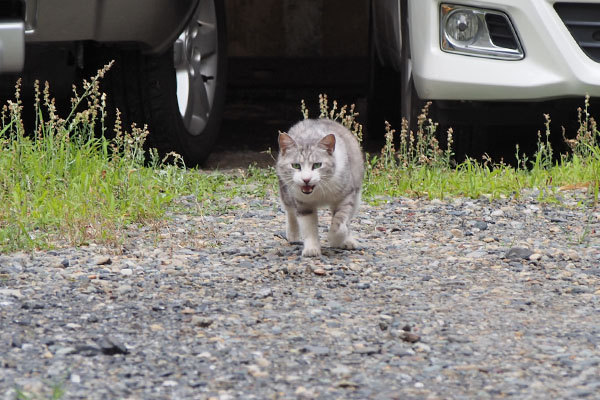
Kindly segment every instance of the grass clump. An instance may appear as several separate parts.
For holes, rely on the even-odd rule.
[[[173,197],[164,190],[166,177],[144,167],[145,154],[143,144],[148,132],[146,127],[132,126],[130,130],[123,130],[118,115],[114,130],[114,138],[109,140],[105,135],[96,136],[96,123],[103,124],[105,112],[105,95],[99,92],[99,81],[110,68],[110,63],[90,80],[83,83],[83,92],[80,96],[75,88],[70,115],[63,119],[58,114],[46,82],[41,100],[38,82],[36,86],[36,100],[35,135],[26,135],[22,117],[23,106],[20,97],[20,82],[16,84],[15,101],[9,100],[2,110],[2,127],[0,134],[0,250],[46,246],[54,240],[65,240],[70,243],[81,244],[91,240],[116,241],[120,230],[125,224],[158,217],[164,212],[164,205]],[[154,152],[153,164],[159,163]]]
[[[586,188],[593,202],[597,202],[600,180],[600,134],[596,122],[589,114],[589,97],[585,97],[584,107],[579,109],[579,128],[575,138],[567,140],[563,129],[563,135],[571,151],[556,158],[550,142],[550,116],[546,115],[545,133],[538,132],[537,149],[531,158],[519,153],[518,144],[516,148],[517,165],[513,166],[500,162],[493,162],[485,153],[480,161],[470,158],[456,164],[452,147],[454,131],[450,128],[445,134],[446,149],[440,147],[438,125],[428,117],[430,103],[426,104],[418,118],[416,132],[409,131],[407,122],[404,118],[399,133],[386,121],[385,143],[379,155],[366,155],[367,169],[363,194],[367,200],[373,201],[383,196],[425,196],[429,198],[441,198],[457,196],[476,198],[483,196],[493,199],[505,197],[518,197],[524,188],[537,188],[539,192],[538,200],[547,202],[558,201],[558,193],[562,190]],[[327,118],[340,121],[361,140],[362,129],[355,119],[358,114],[354,112],[354,106],[338,108],[336,101],[330,109],[326,95],[319,96],[320,118]],[[302,113],[306,119],[309,113],[302,102]]]
[[[110,68],[112,63],[99,70],[90,81],[84,80],[81,94],[73,87],[72,109],[66,119],[59,116],[47,82],[40,93],[39,83],[35,83],[35,134],[26,134],[22,118],[23,105],[20,96],[20,82],[16,83],[15,100],[9,100],[2,110],[2,126],[0,133],[0,250],[5,251],[52,246],[57,243],[80,245],[91,241],[118,244],[123,228],[132,223],[144,223],[161,217],[176,193],[177,184],[183,179],[183,170],[174,166],[164,165],[154,149],[148,157],[143,146],[148,133],[147,127],[132,126],[126,131],[122,126],[118,112],[110,140],[105,134],[106,97],[99,89],[99,81]],[[145,166],[146,158],[150,159],[150,167]]]
[[[106,95],[100,91],[99,82],[111,68],[111,62],[89,80],[84,80],[80,89],[74,86],[70,112],[65,119],[59,115],[47,81],[41,91],[39,83],[35,82],[35,119],[32,132],[25,132],[20,80],[16,83],[14,99],[8,101],[1,109],[0,142],[0,252],[68,245],[82,245],[92,242],[114,246],[120,245],[124,239],[127,227],[131,225],[155,225],[168,223],[168,211],[198,214],[225,212],[235,206],[229,199],[239,197],[261,197],[274,188],[275,180],[273,171],[253,168],[233,174],[207,173],[195,170],[187,170],[180,156],[172,153],[161,159],[155,149],[146,149],[144,145],[149,132],[147,126],[123,127],[118,109],[113,127],[106,127]],[[194,200],[183,202],[177,200],[185,195]]]

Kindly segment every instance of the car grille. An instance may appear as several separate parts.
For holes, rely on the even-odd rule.
[[[485,17],[491,41],[496,46],[515,50],[518,49],[518,43],[515,34],[507,17],[502,15],[488,13]]]
[[[600,4],[570,3],[556,3],[554,7],[556,11],[565,24],[572,35],[585,54],[595,61],[600,63]]]

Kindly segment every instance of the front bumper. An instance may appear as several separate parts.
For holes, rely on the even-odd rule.
[[[24,37],[25,27],[23,21],[15,20],[5,20],[0,22],[0,73],[7,71],[8,72],[19,71],[23,68],[25,55],[25,41]]]
[[[9,72],[17,72],[22,69],[26,43],[38,43],[45,42],[52,43],[90,40],[105,43],[127,42],[139,44],[147,52],[160,53],[172,45],[189,21],[199,1],[197,0],[24,0],[24,6],[21,18],[0,19],[0,73]]]
[[[479,100],[483,101],[540,100],[589,95],[600,96],[600,64],[587,56],[577,43],[553,7],[557,0],[409,0],[410,39],[413,77],[419,98],[435,100]],[[502,11],[509,16],[520,39],[525,52],[525,59],[517,61],[496,60],[442,52],[440,47],[439,18],[441,4],[448,2]],[[561,0],[561,2],[593,3],[600,4],[599,0]]]

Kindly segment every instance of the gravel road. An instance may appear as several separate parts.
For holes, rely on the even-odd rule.
[[[0,399],[48,399],[54,394],[65,399],[517,399],[600,398],[600,207],[576,205],[581,192],[564,192],[562,205],[539,204],[533,191],[518,200],[455,199],[439,201],[402,198],[382,199],[379,205],[363,205],[353,225],[363,248],[354,252],[325,248],[321,259],[301,259],[301,246],[288,244],[282,237],[284,217],[275,199],[230,199],[234,210],[222,216],[171,214],[169,224],[131,228],[120,251],[93,245],[42,252],[8,254],[0,257]],[[193,209],[194,198],[186,197],[179,201]],[[321,222],[323,238],[326,215]]]

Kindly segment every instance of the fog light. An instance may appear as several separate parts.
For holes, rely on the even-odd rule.
[[[446,31],[449,36],[455,40],[462,42],[472,41],[477,35],[479,28],[479,18],[470,10],[456,10],[447,17],[446,27]]]
[[[516,31],[508,15],[501,11],[469,6],[442,3],[440,9],[440,46],[442,51],[457,54],[505,60],[521,60],[525,55]]]

